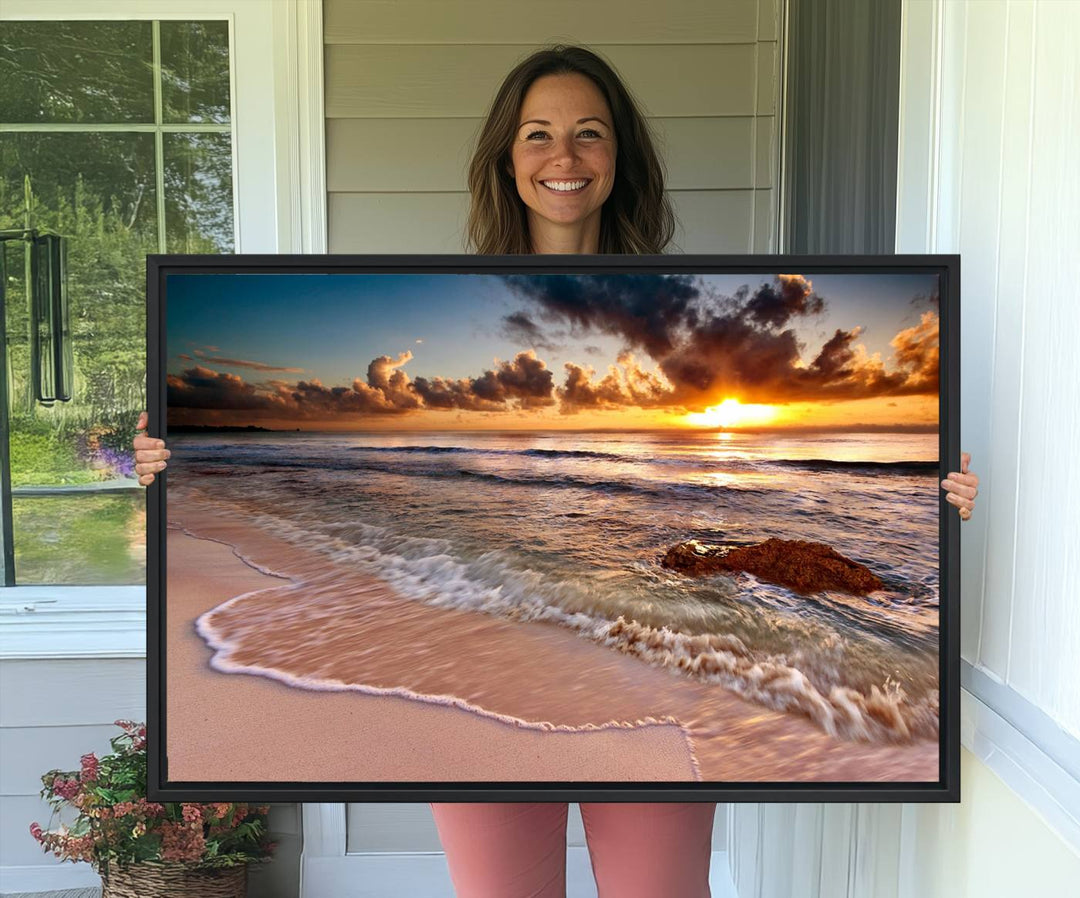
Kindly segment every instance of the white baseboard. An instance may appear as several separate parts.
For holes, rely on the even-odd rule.
[[[998,687],[985,675],[965,663],[962,671],[961,712],[961,743],[992,770],[1062,838],[1076,851],[1080,852],[1080,759],[1075,740],[1041,712],[1007,687]],[[1035,741],[1032,734],[1037,734],[1039,741]]]

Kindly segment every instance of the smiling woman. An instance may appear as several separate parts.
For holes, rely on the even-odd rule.
[[[612,191],[617,149],[608,106],[601,92],[591,80],[577,73],[545,76],[534,82],[525,97],[520,114],[523,120],[512,146],[510,167],[519,195],[526,206],[533,251],[583,252],[585,246],[598,243],[603,206]]]
[[[664,174],[648,124],[635,99],[610,66],[597,55],[581,47],[558,47],[535,52],[511,71],[496,94],[481,131],[467,177],[471,202],[467,231],[470,247],[481,254],[522,254],[551,252],[656,254],[664,252],[674,235],[675,219],[664,189]]]

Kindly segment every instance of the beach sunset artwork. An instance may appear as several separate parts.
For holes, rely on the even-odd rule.
[[[164,638],[168,776],[180,782],[651,784],[938,783],[941,777],[939,582],[939,274],[915,271],[803,273],[522,272],[204,272],[168,274],[163,315],[167,445]]]

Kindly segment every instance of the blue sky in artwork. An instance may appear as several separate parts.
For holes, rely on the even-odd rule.
[[[536,351],[552,370],[561,371],[564,362],[590,365],[602,373],[626,343],[620,336],[595,332],[571,334],[566,326],[545,321],[495,275],[449,274],[198,273],[169,275],[167,296],[168,372],[177,373],[191,365],[181,354],[216,370],[252,373],[248,367],[214,363],[214,358],[257,362],[268,366],[303,369],[304,374],[267,372],[264,376],[317,378],[327,385],[346,384],[363,377],[372,358],[413,353],[405,368],[411,376],[455,378],[478,376],[497,359],[506,360],[528,346],[506,332],[503,319],[512,312],[527,311],[548,338],[549,346]],[[899,330],[915,325],[929,304],[913,305],[912,299],[929,294],[936,284],[936,274],[844,274],[810,275],[815,293],[827,302],[824,314],[792,320],[790,325],[806,345],[801,357],[808,362],[837,329],[863,328],[857,340],[887,361],[892,351],[889,342]],[[772,279],[764,275],[704,275],[700,280],[718,294],[731,295],[742,284],[753,288]],[[653,362],[638,351],[639,361],[648,366]]]

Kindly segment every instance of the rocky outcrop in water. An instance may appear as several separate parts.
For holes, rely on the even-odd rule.
[[[661,562],[663,567],[691,576],[705,576],[717,573],[743,571],[803,594],[810,594],[824,590],[837,590],[862,596],[883,587],[883,582],[865,566],[845,557],[826,544],[807,541],[771,538],[760,544],[735,548],[706,544],[693,540],[679,544],[668,550]]]

